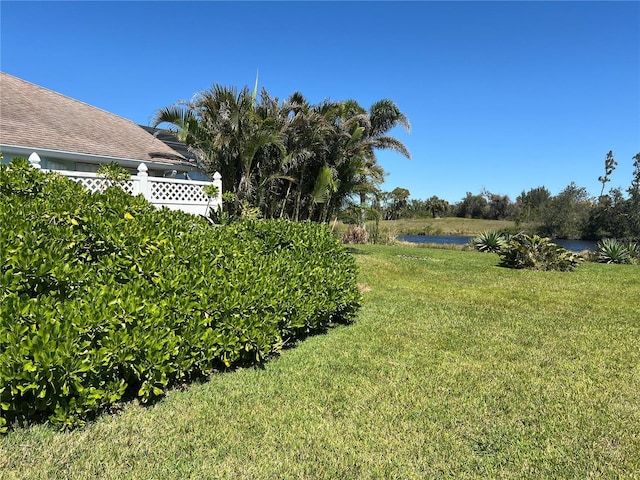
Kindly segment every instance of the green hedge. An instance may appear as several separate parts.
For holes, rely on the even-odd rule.
[[[141,197],[131,197],[115,186],[95,195],[64,177],[32,169],[25,161],[0,167],[0,340],[0,430],[12,423],[45,419],[62,426],[80,425],[88,416],[125,397],[136,396],[146,402],[162,394],[168,385],[235,365],[260,362],[296,338],[324,329],[334,323],[351,321],[359,306],[355,262],[325,226],[277,221],[236,223],[223,227],[212,227],[205,219],[180,212],[156,209]]]

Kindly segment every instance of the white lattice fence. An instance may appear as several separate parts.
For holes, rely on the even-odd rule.
[[[80,176],[76,175],[81,172],[59,172],[64,174],[68,173],[71,175],[64,175],[77,182],[82,184],[86,189],[92,192],[97,192],[102,191],[109,186],[109,182],[105,178]],[[130,180],[121,185],[124,190],[129,194],[133,194],[134,190],[134,184],[133,180]]]
[[[146,164],[141,163],[138,168],[138,175],[132,176],[130,180],[122,185],[123,189],[132,196],[141,194],[154,205],[159,208],[164,207],[175,210],[180,210],[190,213],[206,215],[212,210],[216,210],[222,206],[222,188],[221,175],[215,172],[213,182],[205,182],[164,178],[148,177]],[[100,177],[95,173],[57,170],[57,172],[81,184],[90,191],[94,192],[102,190],[108,186],[109,181]],[[218,194],[210,199],[202,190],[209,185],[214,185],[218,190]],[[28,159],[35,168],[40,168],[40,159],[35,152]]]
[[[159,207],[164,207],[175,210],[180,210],[203,215],[207,215],[210,210],[218,209],[222,203],[220,194],[216,197],[210,199],[202,190],[211,183],[203,182],[151,177],[147,179],[146,186],[141,182],[141,189],[147,188],[145,195],[150,202]],[[218,185],[219,193],[221,190],[221,183],[218,177],[219,187]]]
[[[209,183],[201,182],[197,183],[185,181],[162,179],[149,178],[151,194],[151,200],[166,201],[172,201],[192,203],[207,203],[210,199],[204,194],[203,189]]]

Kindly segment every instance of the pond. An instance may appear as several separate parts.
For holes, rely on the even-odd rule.
[[[458,236],[436,235],[399,235],[398,239],[402,241],[413,243],[431,243],[445,245],[465,245],[475,236]],[[597,243],[596,241],[557,239],[553,240],[553,242],[560,246],[569,250],[578,252],[585,250],[594,250]]]

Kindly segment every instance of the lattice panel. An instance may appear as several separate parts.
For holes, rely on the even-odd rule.
[[[129,180],[123,186],[122,184],[122,188],[124,189],[124,191],[131,195],[133,195],[134,190],[134,186],[133,181]]]
[[[106,182],[108,182],[103,178],[75,177],[71,176],[67,177],[81,184],[88,190],[91,192],[98,192],[104,190],[107,186]],[[122,187],[126,193],[131,194],[133,193],[133,181],[127,181]]]
[[[156,182],[150,180],[151,190],[151,196],[152,200],[184,202],[208,202],[208,197],[202,192],[202,186],[182,183]]]
[[[81,184],[88,190],[92,192],[97,192],[102,190],[103,188],[104,179],[100,178],[71,177],[67,177]]]

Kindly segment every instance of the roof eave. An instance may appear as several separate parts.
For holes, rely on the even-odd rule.
[[[140,163],[145,163],[148,167],[156,169],[167,169],[169,166],[178,171],[192,171],[198,167],[190,164],[167,161],[157,161],[133,159],[115,157],[64,151],[24,146],[0,144],[0,152],[4,151],[13,155],[24,155],[28,156],[35,151],[39,156],[58,158],[56,159],[94,163],[115,162],[124,167],[137,168]]]

